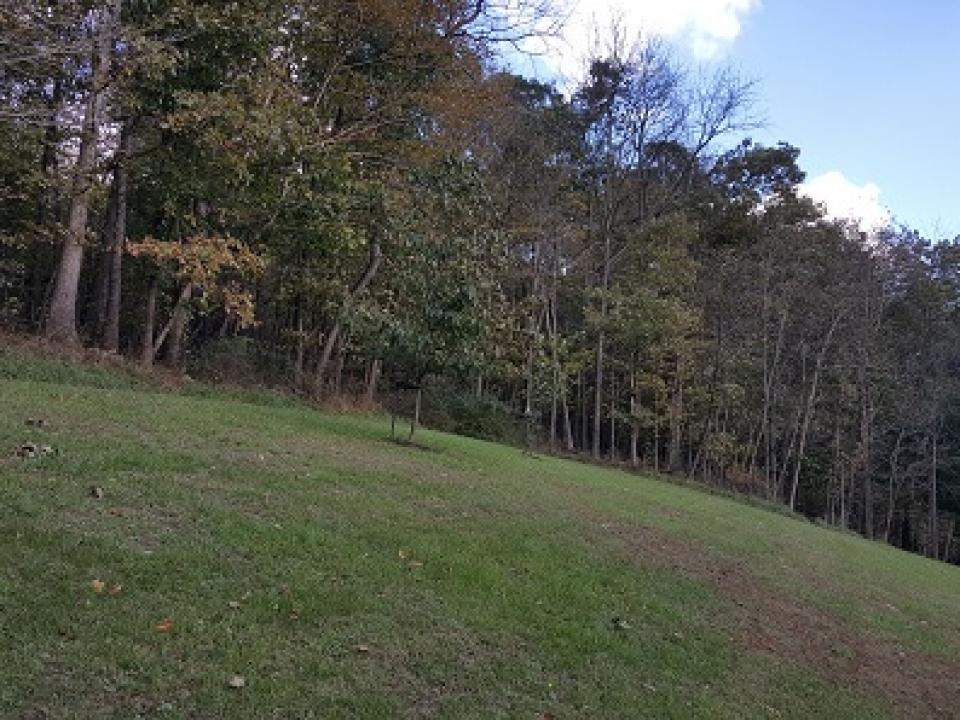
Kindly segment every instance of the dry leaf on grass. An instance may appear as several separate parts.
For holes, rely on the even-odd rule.
[[[233,689],[242,689],[245,685],[245,679],[241,676],[235,675],[228,678],[226,682],[226,687]]]
[[[173,629],[174,624],[172,620],[168,618],[163,620],[155,625],[154,628],[157,632],[168,632]]]
[[[99,579],[93,579],[90,584],[93,591],[98,594],[102,594],[105,590],[106,584],[105,582]]]

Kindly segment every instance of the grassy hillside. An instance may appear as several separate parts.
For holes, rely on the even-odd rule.
[[[322,414],[291,402],[153,390],[142,379],[0,352],[0,718],[37,718],[859,718],[960,716],[960,570],[763,509],[674,485],[453,436],[423,432],[424,449],[391,444],[381,417]],[[41,457],[17,458],[16,449],[28,442],[53,451]],[[244,687],[227,686],[238,675]]]

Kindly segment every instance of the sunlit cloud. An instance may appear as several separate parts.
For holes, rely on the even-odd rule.
[[[881,203],[881,189],[871,182],[859,185],[851,181],[840,171],[834,170],[819,176],[803,184],[800,189],[801,193],[822,206],[825,210],[829,219],[840,220],[848,220],[856,223],[863,232],[875,232],[889,226],[893,219],[890,210]]]
[[[696,59],[704,61],[714,60],[724,52],[741,33],[745,16],[761,7],[761,0],[572,0],[572,9],[560,42],[543,58],[543,62],[568,81],[575,81],[582,73],[586,63],[599,38],[601,45],[615,22],[628,38],[644,35],[667,38],[688,49]]]

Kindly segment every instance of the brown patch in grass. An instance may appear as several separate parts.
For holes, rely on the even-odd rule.
[[[934,657],[850,627],[841,619],[828,611],[808,605],[768,587],[752,573],[744,562],[707,551],[653,528],[602,523],[601,528],[621,541],[632,559],[648,567],[670,568],[694,579],[705,580],[733,605],[730,614],[721,620],[738,645],[747,650],[803,665],[837,685],[880,696],[907,718],[949,718],[960,706],[960,661]]]

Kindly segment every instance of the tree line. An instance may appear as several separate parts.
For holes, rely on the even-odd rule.
[[[303,2],[175,0],[31,0],[0,6],[0,323],[65,344],[83,344],[157,363],[286,387],[317,398],[354,393],[371,401],[392,388],[444,387],[475,421],[520,421],[527,443],[662,472],[765,498],[822,521],[946,561],[960,559],[955,533],[960,506],[957,399],[960,260],[958,239],[928,239],[902,226],[864,234],[854,225],[831,221],[801,193],[797,147],[752,143],[754,85],[730,70],[690,69],[665,42],[610,31],[571,92],[503,70],[497,51],[557,26],[548,0],[307,0]]]

